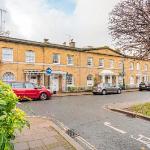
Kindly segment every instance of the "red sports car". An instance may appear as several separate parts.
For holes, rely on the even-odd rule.
[[[33,83],[27,82],[9,82],[6,84],[9,84],[12,88],[14,92],[19,98],[19,99],[23,100],[21,99],[36,99],[45,100],[50,99],[51,95],[52,97],[52,92],[51,94],[50,90],[47,89],[43,86],[39,86]]]

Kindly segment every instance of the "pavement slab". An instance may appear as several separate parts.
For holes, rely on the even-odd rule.
[[[56,150],[73,150],[77,149],[73,147],[71,143],[70,143],[60,134],[52,127],[51,122],[50,120],[45,119],[37,117],[29,117],[28,119],[30,123],[30,128],[26,128],[20,133],[17,132],[15,142],[14,140],[15,150]]]

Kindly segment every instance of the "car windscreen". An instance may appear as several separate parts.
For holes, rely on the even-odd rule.
[[[24,84],[23,83],[19,83],[15,82],[17,83],[11,83],[12,88],[24,88]]]

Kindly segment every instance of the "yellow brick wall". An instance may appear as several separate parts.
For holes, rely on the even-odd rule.
[[[91,74],[95,77],[100,74],[100,72],[104,69],[109,69],[110,63],[109,65],[109,60],[113,60],[114,62],[114,67],[115,68],[111,69],[114,73],[121,73],[122,71],[119,67],[119,63],[123,60],[122,56],[108,49],[92,51],[82,52],[64,49],[47,47],[47,46],[43,47],[31,45],[23,44],[8,42],[4,42],[0,41],[0,61],[2,57],[2,48],[6,47],[8,48],[12,48],[14,52],[14,62],[12,63],[0,63],[0,78],[2,78],[3,74],[6,72],[11,72],[15,74],[17,82],[18,81],[24,81],[25,79],[24,70],[30,69],[37,70],[44,70],[48,67],[52,68],[52,70],[63,71],[73,75],[75,79],[75,86],[79,87],[82,86],[86,86],[87,78],[88,75]],[[135,79],[137,77],[135,76],[139,73],[136,69],[136,63],[139,62],[141,66],[141,71],[143,75],[146,74],[150,75],[150,65],[149,61],[140,60],[136,60],[129,58],[125,58],[124,63],[125,61],[125,80],[126,84],[129,84],[130,76],[133,75]],[[25,54],[26,50],[31,50],[35,52],[35,64],[29,64],[25,63]],[[52,57],[54,53],[60,54],[60,65],[56,65],[52,64]],[[74,57],[74,61],[73,59],[74,65],[72,66],[68,66],[67,63],[67,56],[69,55],[73,55]],[[87,64],[87,58],[92,56],[93,60],[93,67],[88,67]],[[99,59],[104,59],[104,68],[99,68]],[[134,62],[134,71],[130,71],[130,62]],[[144,65],[148,63],[148,69],[149,69],[146,73],[144,70]]]

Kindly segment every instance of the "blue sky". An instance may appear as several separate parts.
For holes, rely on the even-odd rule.
[[[50,8],[54,8],[64,12],[68,14],[72,14],[74,12],[75,6],[75,0],[47,0],[48,3]]]

